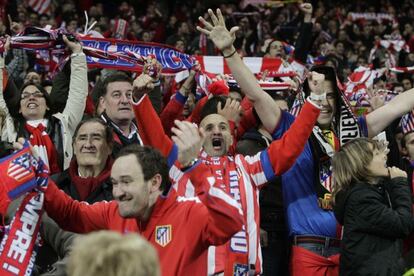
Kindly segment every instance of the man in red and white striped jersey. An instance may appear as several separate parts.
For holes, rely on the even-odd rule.
[[[280,140],[272,142],[269,148],[253,156],[233,155],[228,151],[233,142],[228,119],[214,112],[203,117],[200,124],[206,134],[202,152],[199,157],[212,171],[215,176],[215,186],[231,195],[239,203],[244,215],[244,224],[242,230],[235,234],[228,243],[223,246],[209,248],[209,265],[208,274],[241,275],[253,274],[257,275],[261,273],[261,263],[258,192],[260,187],[274,177],[287,171],[301,153],[319,114],[319,107],[316,103],[317,99],[310,98],[293,126]],[[133,106],[138,126],[142,133],[144,143],[159,149],[164,156],[169,156],[174,150],[173,143],[164,132],[161,121],[154,110],[147,95],[142,93],[146,86],[144,83],[141,87],[135,86],[133,98]],[[253,103],[264,126],[272,133],[280,119],[281,112],[269,95],[262,91],[255,78],[241,60],[237,53],[233,52],[226,56],[232,59],[228,64],[236,72],[234,77],[243,76],[243,81],[253,88],[245,93]],[[178,170],[173,168],[170,172],[170,176],[175,182],[175,187],[179,194],[190,196],[197,192],[192,189],[191,181]],[[231,46],[234,40],[231,33],[223,27],[217,37],[228,41],[225,47]],[[312,80],[316,85],[313,95],[317,97],[323,93],[320,86],[324,79],[316,79],[320,76],[315,74]],[[230,113],[238,112],[236,105],[230,104],[234,108],[229,108],[226,112]]]

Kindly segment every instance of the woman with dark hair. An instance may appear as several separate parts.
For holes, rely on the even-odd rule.
[[[400,275],[404,274],[404,266],[401,259],[402,249],[402,240],[410,234],[414,226],[414,220],[412,214],[412,201],[406,173],[395,167],[387,167],[386,163],[388,150],[383,143],[368,138],[359,138],[346,143],[334,156],[332,162],[334,176],[335,180],[333,189],[334,207],[335,218],[343,225],[343,236],[341,246],[341,251],[339,275]]]
[[[24,137],[30,140],[31,144],[37,149],[43,161],[49,166],[51,174],[53,174],[68,168],[72,155],[72,137],[77,126],[81,120],[84,112],[86,99],[88,91],[86,58],[82,50],[82,46],[77,42],[71,42],[64,36],[64,41],[72,53],[71,58],[71,74],[69,88],[70,91],[66,106],[62,113],[52,113],[52,104],[48,93],[41,85],[31,82],[27,83],[22,87],[20,97],[17,116],[13,117],[8,110],[3,97],[3,92],[0,90],[0,108],[6,111],[6,121],[1,133],[3,141],[14,142],[19,137]],[[0,68],[4,68],[4,60],[0,57]],[[9,47],[9,42],[6,42],[5,49]],[[0,83],[2,83],[2,74],[0,74]]]

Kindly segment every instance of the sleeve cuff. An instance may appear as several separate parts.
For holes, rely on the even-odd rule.
[[[175,96],[175,100],[177,101],[183,105],[184,105],[187,100],[188,97],[187,97],[183,95],[177,91],[176,90]]]
[[[133,97],[132,99],[132,103],[134,106],[138,106],[143,100],[147,95],[148,94],[144,94],[138,101],[135,101]]]
[[[167,164],[170,169],[174,164],[175,162],[178,158],[178,148],[175,143],[173,145],[167,158]]]
[[[323,108],[321,107],[323,106],[319,105],[313,101],[312,100],[309,95],[307,98],[307,102],[311,104],[316,108],[320,110]]]
[[[267,180],[270,181],[275,175],[270,158],[268,153],[268,149],[264,150],[260,153],[260,161],[262,166],[263,172]]]
[[[192,165],[192,166],[187,168],[184,170],[182,171],[185,173],[191,172],[191,171],[201,164],[201,160],[198,160],[197,162]]]

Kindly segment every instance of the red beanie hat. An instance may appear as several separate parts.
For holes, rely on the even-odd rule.
[[[207,89],[208,89],[209,92],[215,96],[221,95],[225,95],[225,96],[229,95],[229,87],[225,81],[226,80],[217,80],[208,85]]]

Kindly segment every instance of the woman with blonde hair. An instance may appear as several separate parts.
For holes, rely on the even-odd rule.
[[[385,144],[368,138],[358,138],[347,143],[334,155],[332,164],[335,183],[333,196],[334,202],[334,210],[336,218],[343,227],[343,235],[341,247],[340,268],[340,275],[402,275],[404,268],[401,257],[402,249],[402,239],[408,236],[414,226],[414,222],[412,214],[412,199],[405,172],[395,167],[388,168],[386,164],[388,150]]]
[[[140,236],[134,233],[130,233],[125,235],[115,232],[107,231],[99,231],[84,235],[78,236],[76,240],[68,261],[67,270],[69,276],[160,276],[159,262],[157,253],[150,243]]]

